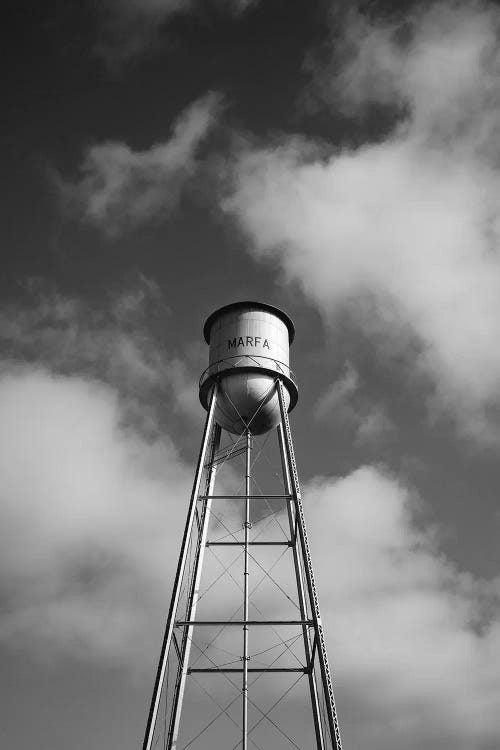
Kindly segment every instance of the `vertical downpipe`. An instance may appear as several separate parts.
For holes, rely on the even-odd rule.
[[[247,750],[248,746],[248,663],[249,659],[248,650],[248,626],[247,622],[249,618],[249,543],[250,521],[250,467],[251,445],[251,435],[249,430],[246,431],[246,461],[245,484],[245,493],[246,497],[245,506],[244,539],[244,612],[243,617],[245,623],[243,627],[243,682],[242,687],[243,709],[243,729],[242,746],[243,750]]]

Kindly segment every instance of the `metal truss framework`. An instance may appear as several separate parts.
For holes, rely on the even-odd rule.
[[[252,737],[253,730],[266,718],[294,747],[300,747],[270,718],[270,713],[294,686],[296,682],[265,713],[255,704],[249,694],[249,674],[297,673],[298,677],[307,676],[314,729],[316,750],[342,750],[341,739],[312,563],[290,426],[288,418],[283,381],[278,377],[273,385],[279,397],[281,420],[277,432],[283,478],[284,494],[251,495],[252,445],[251,421],[233,447],[220,449],[221,429],[214,419],[219,386],[215,385],[207,415],[173,589],[142,750],[157,750],[160,737],[159,724],[164,722],[161,748],[168,750],[185,750],[191,742],[182,747],[178,744],[184,694],[189,676],[218,674],[225,676],[234,684],[228,674],[242,678],[240,695],[224,707],[212,699],[219,709],[218,717],[224,715],[236,724],[228,708],[241,699],[241,739],[233,749],[248,750],[249,744],[259,747]],[[295,575],[297,603],[300,617],[296,619],[253,619],[248,615],[252,592],[249,586],[249,566],[252,558],[251,547],[291,548]],[[243,619],[200,620],[196,617],[205,550],[214,547],[240,547],[243,554]],[[304,663],[297,667],[267,665],[260,668],[250,667],[249,634],[251,628],[290,626],[298,628],[293,643],[299,639],[303,642]],[[210,667],[189,666],[194,628],[239,627],[243,629],[241,667],[220,666],[212,662]],[[251,539],[250,509],[253,502],[281,499],[286,507],[288,526],[286,540],[260,541]],[[244,540],[233,539],[216,541],[208,538],[210,516],[215,502],[228,500],[242,502]],[[213,494],[217,469],[234,455],[245,455],[245,494]],[[261,713],[260,719],[249,729],[249,703]],[[161,723],[159,718],[160,702],[165,695],[166,685],[170,694]],[[168,687],[169,659],[175,660],[173,685]],[[186,605],[180,608],[180,600],[184,595]]]

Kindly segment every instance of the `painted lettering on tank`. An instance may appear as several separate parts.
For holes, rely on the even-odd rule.
[[[255,347],[262,346],[262,348],[266,348],[270,349],[270,345],[266,337],[261,345],[262,337],[258,336],[246,336],[246,342],[243,337],[228,339],[228,349],[237,348],[241,346],[246,347]]]

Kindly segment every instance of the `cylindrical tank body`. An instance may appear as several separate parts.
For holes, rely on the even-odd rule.
[[[210,348],[209,366],[200,379],[200,402],[208,409],[209,397],[215,382],[219,382],[219,391],[215,417],[220,426],[234,434],[240,434],[248,427],[253,434],[262,434],[277,426],[280,420],[280,412],[275,378],[280,377],[284,382],[288,410],[291,411],[297,402],[298,390],[289,366],[289,346],[294,336],[294,326],[289,317],[280,310],[264,303],[254,302],[238,302],[226,306],[214,312],[207,320],[204,327],[204,336]]]

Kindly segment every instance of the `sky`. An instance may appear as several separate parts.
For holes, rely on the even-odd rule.
[[[209,359],[201,328],[211,311],[234,300],[255,299],[284,308],[297,326],[291,356],[300,397],[291,419],[345,749],[416,750],[429,742],[437,750],[492,750],[500,744],[498,709],[500,701],[500,515],[498,505],[500,430],[500,7],[492,1],[336,2],[332,0],[58,0],[43,4],[25,0],[4,11],[0,233],[3,263],[0,279],[0,650],[1,740],[4,747],[61,750],[132,750],[142,743],[153,679],[204,419],[197,382]]]

